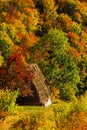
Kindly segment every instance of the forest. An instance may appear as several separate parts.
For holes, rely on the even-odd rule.
[[[87,130],[87,0],[0,0],[0,130]],[[40,106],[20,106],[16,103],[17,97],[24,97],[28,95],[32,95],[31,84],[32,80],[34,77],[31,72],[26,69],[31,63],[36,63],[40,68],[50,86],[52,90],[52,104],[47,108]],[[23,87],[27,85],[26,79],[28,82],[28,89]]]

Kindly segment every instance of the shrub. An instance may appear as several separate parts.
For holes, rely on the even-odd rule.
[[[60,97],[66,100],[70,100],[71,101],[75,99],[76,98],[75,95],[76,91],[73,86],[72,84],[67,83],[65,84],[64,84],[63,88],[60,89]]]
[[[5,89],[7,90],[0,90],[0,109],[5,110],[3,111],[7,111],[13,113],[14,113],[16,109],[16,100],[18,96],[19,92],[18,90],[17,90],[13,92],[9,91],[11,90]]]

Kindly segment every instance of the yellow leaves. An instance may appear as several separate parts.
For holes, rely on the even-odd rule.
[[[35,31],[38,27],[39,19],[39,14],[37,10],[35,9],[29,9],[29,16],[27,18],[27,25],[26,25],[29,29],[30,33],[31,32]]]
[[[1,50],[0,53],[0,68],[4,62],[4,58],[1,54]]]
[[[0,32],[0,34],[3,36],[1,38],[3,39],[1,40],[6,39],[6,41],[8,41],[10,45],[12,45],[13,47],[14,43],[13,42],[6,31],[2,31],[4,32]]]
[[[0,2],[4,2],[2,3],[6,2],[9,2],[11,0],[0,0]]]
[[[60,91],[57,87],[53,86],[52,89],[53,93],[52,100],[55,101],[60,99]]]
[[[26,29],[26,27],[21,20],[15,19],[14,25],[16,29],[17,28],[22,31],[27,30]],[[25,31],[25,32],[26,32],[27,31]],[[22,32],[22,33],[23,33],[24,32]]]
[[[2,12],[2,16],[5,17],[7,13],[8,12]]]
[[[42,0],[42,1],[44,8],[44,16],[47,20],[51,19],[55,20],[56,19],[58,15],[56,9],[57,11],[57,6],[55,5],[55,1],[53,0]]]
[[[21,1],[17,0],[12,0],[16,3],[18,3],[16,4],[20,7],[18,8],[28,6],[30,7],[34,7],[34,5],[33,0],[19,0]]]
[[[76,3],[75,13],[76,12],[80,13],[79,17],[81,15],[80,19],[84,25],[86,24],[87,14],[87,5],[85,3],[78,1]]]
[[[87,13],[87,8],[86,4],[81,3],[83,2],[77,1],[76,11],[78,11],[82,14],[83,14]]]

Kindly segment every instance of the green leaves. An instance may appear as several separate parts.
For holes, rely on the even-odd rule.
[[[2,51],[2,56],[3,56],[5,60],[12,54],[12,49],[13,43],[9,36],[8,35],[5,31],[0,31],[0,51]]]
[[[80,80],[79,71],[78,67],[76,66],[75,59],[71,56],[73,55],[69,55],[68,52],[70,45],[68,41],[68,39],[65,34],[65,33],[57,29],[50,29],[46,35],[40,40],[39,44],[35,46],[35,54],[34,54],[37,58],[37,50],[41,53],[42,61],[40,58],[40,61],[38,56],[37,62],[40,66],[42,69],[44,74],[49,82],[51,82],[51,85],[54,86],[58,87],[61,91],[61,93],[63,93],[61,97],[67,99],[67,100],[71,100],[72,98],[72,96],[76,96],[75,95],[77,91],[78,90],[77,85]],[[72,94],[70,93],[73,93],[73,95]],[[67,94],[68,92],[68,96]]]
[[[75,22],[74,21],[72,27],[75,33],[79,35],[81,35],[82,31],[82,26],[79,24]]]
[[[55,50],[55,48],[59,51],[64,50],[68,50],[69,46],[68,40],[64,33],[62,31],[55,28],[56,29],[50,29],[48,33],[49,34],[46,34],[45,38],[44,36],[44,41],[46,38],[46,41],[51,42],[52,48],[53,49]]]
[[[19,92],[18,90],[17,90],[13,92],[9,91],[11,90],[6,89],[6,91],[2,90],[0,90],[0,109],[5,110],[3,111],[7,111],[13,113],[14,113],[15,109],[16,111],[16,105],[17,107],[16,102],[16,100],[18,96]]]

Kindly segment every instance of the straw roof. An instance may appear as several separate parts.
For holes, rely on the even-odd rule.
[[[45,106],[47,102],[49,102],[50,102],[50,103],[48,103],[50,105],[51,104],[51,96],[51,92],[48,85],[46,84],[46,80],[39,67],[36,63],[33,63],[29,65],[29,69],[34,76],[33,81],[32,79],[32,83],[34,86],[36,90],[38,98],[39,96],[40,103],[44,105]]]

